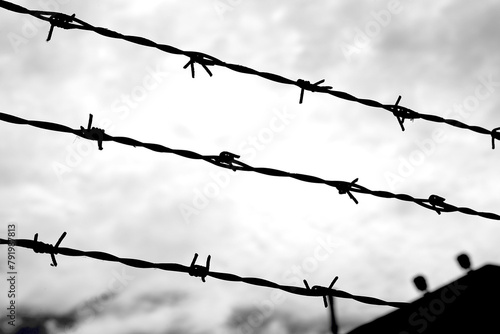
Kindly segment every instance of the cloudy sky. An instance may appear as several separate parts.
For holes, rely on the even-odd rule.
[[[37,232],[41,241],[55,243],[64,230],[68,233],[61,246],[98,251],[156,262],[190,263],[195,252],[201,265],[210,253],[213,270],[264,278],[283,284],[327,285],[338,275],[337,289],[392,301],[410,301],[420,296],[411,282],[416,274],[426,275],[431,290],[463,275],[454,258],[465,250],[471,257],[474,267],[500,262],[498,251],[500,222],[454,213],[440,215],[410,203],[358,194],[359,206],[333,188],[252,173],[228,171],[207,163],[106,142],[101,152],[95,143],[70,135],[2,122],[0,126],[0,235],[6,236],[8,223],[17,223],[17,238],[32,238]],[[0,14],[0,111],[28,119],[50,121],[76,128],[86,125],[92,112],[95,124],[110,134],[211,155],[225,150],[241,155],[241,162],[348,182],[358,177],[362,186],[422,197],[438,194],[452,204],[500,214],[498,166],[500,150],[491,150],[491,137],[422,120],[406,121],[404,133],[391,113],[321,94],[306,92],[303,104],[298,104],[300,89],[214,67],[212,78],[199,66],[194,80],[183,67],[188,59],[84,31],[55,29],[51,41],[46,43],[48,23],[1,9]],[[186,50],[200,51],[224,60],[295,79],[322,80],[336,89],[391,105],[402,95],[400,104],[416,111],[448,117],[490,129],[500,126],[500,61],[499,54],[500,4],[496,1],[284,1],[219,0],[161,1],[39,1],[15,1],[29,8],[61,11],[93,24],[128,34],[142,36]],[[90,259],[58,256],[58,268],[50,267],[50,256],[18,248],[18,325],[43,326],[47,333],[328,333],[329,317],[320,299],[273,293],[270,289],[208,279],[206,283],[187,275],[156,270],[142,270]],[[393,310],[389,307],[364,305],[352,300],[336,299],[336,314],[342,333]],[[8,289],[2,278],[2,295]],[[3,319],[1,331],[9,331]]]

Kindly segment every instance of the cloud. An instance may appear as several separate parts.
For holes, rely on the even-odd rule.
[[[325,319],[308,319],[283,311],[278,311],[271,314],[264,314],[259,308],[244,306],[234,308],[227,321],[227,327],[232,331],[239,334],[265,334],[269,333],[282,334],[323,334],[329,332],[329,320],[325,311]]]
[[[112,305],[111,304],[107,311],[115,316],[124,317],[129,317],[138,312],[143,313],[141,312],[147,313],[154,312],[159,309],[172,308],[180,307],[187,300],[187,294],[179,291],[162,291],[158,289],[155,291],[145,290],[139,295],[135,294],[127,296],[127,298],[123,298]]]
[[[121,294],[112,291],[106,292],[84,301],[78,304],[66,312],[60,313],[54,313],[28,309],[24,310],[22,316],[17,319],[19,328],[39,328],[39,334],[52,333],[62,333],[66,334],[79,332],[91,324],[99,323],[109,318],[129,318],[134,317],[141,313],[154,313],[161,309],[165,312],[164,308],[175,308],[181,305],[186,299],[186,294],[176,291],[159,291],[155,292],[146,290],[141,294],[134,294],[125,298]],[[166,333],[175,333],[178,328],[183,328],[183,326],[174,325]]]

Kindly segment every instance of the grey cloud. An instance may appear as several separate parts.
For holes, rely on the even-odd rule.
[[[176,291],[167,291],[151,292],[151,291],[146,294],[144,294],[138,297],[137,300],[134,300],[134,303],[138,308],[153,309],[164,306],[171,307],[175,307],[184,302],[187,298],[187,294],[182,292]]]
[[[227,325],[230,330],[236,331],[236,333],[255,334],[262,334],[277,331],[288,334],[321,334],[329,332],[329,328],[330,324],[327,312],[324,312],[324,318],[316,319],[304,320],[297,316],[283,311],[276,311],[268,315],[262,313],[262,311],[254,307],[242,306],[235,308],[227,320]]]
[[[186,299],[186,294],[175,291],[163,291],[161,292],[149,292],[139,296],[133,300],[133,304],[122,303],[118,304],[113,301],[118,297],[117,293],[106,292],[78,304],[70,310],[64,313],[48,313],[31,310],[25,310],[19,320],[20,327],[39,328],[39,334],[50,333],[45,330],[49,328],[66,331],[68,333],[72,333],[78,330],[86,320],[100,318],[111,314],[121,317],[138,314],[136,312],[151,312],[157,308],[166,307],[176,307]],[[176,333],[180,332],[175,328],[184,328],[175,324],[174,328],[166,332],[167,333]]]
[[[164,312],[166,317],[174,317],[171,321],[172,325],[171,331],[167,331],[167,333],[175,333],[175,330],[179,328],[185,329],[189,327],[185,319],[183,320],[184,315],[179,315],[174,312],[187,298],[186,294],[176,291],[163,291],[155,292],[149,291],[125,301],[125,295],[115,300],[97,305],[99,308],[95,314],[98,317],[110,317],[114,319],[133,318],[138,318],[142,314],[148,314],[157,313],[160,308]],[[149,328],[148,333],[154,332],[159,333],[163,331],[159,328]],[[133,329],[125,333],[134,333]],[[77,328],[78,322],[75,326]]]
[[[441,9],[439,15],[427,13],[423,8],[415,13],[411,11],[414,7],[403,10],[397,29],[387,29],[387,32],[381,35],[381,39],[376,45],[382,54],[401,55],[407,55],[411,54],[411,58],[417,60],[432,60],[427,57],[439,57],[438,62],[446,62],[449,66],[454,63],[456,71],[471,71],[481,69],[489,54],[498,52],[497,36],[500,29],[499,11],[500,5],[496,2],[482,2],[481,5],[465,1],[453,2]],[[404,20],[411,17],[413,20]]]

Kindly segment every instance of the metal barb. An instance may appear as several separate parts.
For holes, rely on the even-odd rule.
[[[303,280],[304,284],[305,285],[307,290],[316,291],[314,292],[322,293],[322,298],[326,309],[328,307],[327,296],[331,295],[330,294],[330,291],[338,279],[337,275],[332,281],[329,286],[328,288],[321,286],[316,285],[311,288],[310,287],[308,283],[305,279]]]
[[[348,195],[356,204],[360,203],[358,201],[351,192],[351,187],[360,179],[358,178],[357,178],[350,182],[350,183],[337,186],[337,187],[339,194],[348,194]]]
[[[320,91],[319,88],[321,88],[325,90],[329,90],[333,87],[329,86],[318,86],[321,84],[326,81],[325,80],[325,79],[320,80],[313,84],[309,81],[301,79],[297,79],[296,83],[301,89],[299,101],[299,104],[302,104],[304,95],[304,92],[306,89],[312,92],[316,92]]]
[[[192,78],[195,78],[195,71],[194,64],[196,63],[200,64],[209,75],[210,77],[214,76],[207,66],[211,66],[213,64],[207,64],[206,62],[207,60],[201,55],[196,53],[191,55],[190,54],[190,59],[183,67],[185,70],[189,65],[191,68],[191,72]]]
[[[396,117],[400,126],[403,132],[404,130],[405,132],[404,124],[403,126],[404,120],[404,118],[400,117],[398,114],[398,113],[400,110],[398,106],[399,103],[402,97],[400,95],[397,100],[393,108],[394,108],[393,111],[394,116]]]
[[[57,267],[57,262],[55,256],[58,252],[58,248],[60,244],[65,237],[67,233],[63,231],[63,233],[58,240],[55,245],[55,246],[51,244],[45,243],[38,241],[38,233],[36,233],[33,240],[35,243],[33,247],[33,251],[36,253],[47,253],[51,255],[52,263],[50,266],[55,267]]]
[[[87,129],[86,129],[81,126],[80,128],[83,136],[90,140],[96,140],[98,143],[98,148],[99,150],[103,150],[102,141],[103,143],[104,135],[104,129],[97,128],[95,127],[91,127],[93,119],[93,115],[89,113],[89,119]]]
[[[224,151],[219,154],[218,161],[224,165],[226,165],[230,167],[233,171],[236,171],[236,169],[234,165],[232,164],[236,161],[234,160],[240,158],[240,156],[230,152]]]
[[[205,279],[208,274],[209,274],[209,270],[211,257],[212,256],[208,255],[205,268],[204,266],[197,265],[195,264],[198,257],[199,256],[196,252],[192,261],[188,272],[190,276],[201,277],[202,282],[206,282]]]
[[[442,209],[441,209],[436,206],[442,206],[443,207],[445,200],[446,199],[436,195],[431,195],[429,198],[429,202],[436,212],[440,215]]]
[[[491,132],[492,142],[492,149],[495,149],[495,139],[500,140],[500,131],[499,133],[500,127],[496,127],[498,128],[494,128]]]
[[[48,42],[50,41],[53,33],[54,27],[59,27],[65,29],[69,29],[70,25],[68,24],[71,23],[75,17],[75,14],[69,16],[65,14],[61,13],[55,13],[49,17],[50,27],[47,39],[45,40]]]

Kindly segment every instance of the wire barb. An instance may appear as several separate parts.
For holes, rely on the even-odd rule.
[[[358,178],[357,178],[350,182],[351,183],[344,182],[341,184],[337,185],[337,187],[339,194],[345,194],[347,193],[350,198],[357,204],[359,203],[358,201],[351,192],[352,186],[360,179]]]
[[[214,66],[212,65],[214,64],[206,62],[209,60],[202,55],[197,53],[193,53],[193,54],[189,56],[190,60],[183,67],[185,70],[189,65],[191,69],[192,78],[195,78],[195,71],[194,64],[197,63],[201,65],[209,75],[211,77],[212,77],[212,73],[207,66]]]
[[[80,127],[82,134],[82,136],[90,140],[95,140],[98,142],[98,146],[99,150],[103,150],[102,144],[104,137],[104,130],[99,128],[93,127],[92,128],[93,115],[89,113],[89,120],[88,124],[87,129],[83,128],[82,126]]]
[[[323,90],[327,91],[333,88],[330,86],[318,86],[321,84],[326,80],[324,79],[323,79],[313,84],[309,81],[301,79],[298,79],[296,83],[301,89],[300,95],[299,104],[302,104],[304,95],[304,91],[307,90],[313,92],[317,92],[321,90]]]
[[[399,106],[399,103],[402,97],[400,95],[397,100],[395,104],[393,106],[389,106],[388,110],[391,111],[398,121],[399,124],[403,132],[404,130],[405,132],[404,123],[405,119],[409,119],[413,121],[413,120],[419,116],[419,114],[414,111],[410,109],[405,107]]]
[[[218,162],[222,164],[223,165],[227,166],[233,170],[233,171],[237,171],[236,170],[234,163],[238,162],[234,159],[238,159],[241,157],[240,156],[226,151],[222,151],[217,158]]]
[[[328,307],[327,296],[329,296],[332,290],[333,285],[335,284],[338,279],[338,275],[332,281],[329,286],[328,288],[316,285],[311,288],[310,288],[308,283],[305,279],[303,280],[304,284],[305,285],[307,290],[310,290],[316,292],[322,296],[325,308],[327,308]]]
[[[441,213],[441,211],[445,210],[445,198],[435,195],[431,195],[429,198],[429,202],[433,208],[438,214],[439,216]]]
[[[500,131],[499,133],[500,127],[496,127],[498,128],[494,128],[491,132],[492,142],[492,149],[495,149],[495,139],[500,140]]]
[[[33,251],[36,253],[47,253],[51,255],[52,262],[51,266],[53,267],[57,267],[57,262],[55,256],[58,252],[58,248],[60,244],[65,237],[67,233],[63,231],[63,233],[60,237],[55,245],[44,243],[40,241],[38,241],[38,233],[35,234],[34,239]]]
[[[205,277],[209,274],[209,270],[211,257],[212,256],[208,255],[205,268],[204,266],[197,265],[195,264],[198,257],[198,253],[195,253],[194,257],[190,266],[189,272],[188,272],[190,276],[201,277],[202,281],[205,282]]]
[[[50,41],[52,36],[54,27],[60,27],[58,28],[68,29],[72,26],[70,24],[75,18],[75,14],[71,15],[71,16],[61,13],[55,13],[49,17],[50,27],[47,39],[45,40],[48,42]]]

